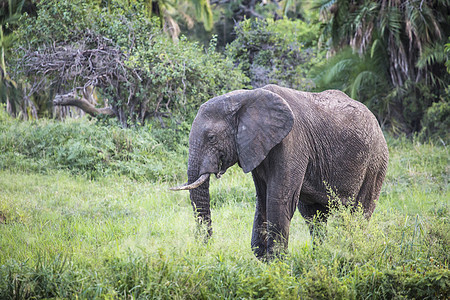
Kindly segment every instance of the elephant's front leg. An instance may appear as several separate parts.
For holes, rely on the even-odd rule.
[[[267,197],[267,230],[268,234],[267,238],[267,253],[269,257],[277,256],[287,251],[288,246],[289,232],[290,223],[293,215],[293,213],[290,208],[292,206],[287,199],[280,199],[271,197]]]
[[[266,205],[266,185],[265,181],[260,178],[257,173],[253,172],[252,174],[256,190],[256,207],[251,241],[251,245],[252,249],[256,256],[256,257],[261,258],[265,256],[267,249],[267,228]]]
[[[254,253],[256,257],[261,258],[265,256],[267,249],[267,223],[265,203],[265,197],[263,201],[259,196],[257,196],[255,216],[254,219],[252,235],[251,242],[251,246]]]

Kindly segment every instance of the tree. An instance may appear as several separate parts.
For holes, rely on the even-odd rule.
[[[81,0],[68,2],[55,0],[39,3],[37,17],[25,19],[18,30],[21,42],[16,49],[17,77],[25,75],[24,80],[31,86],[34,93],[50,90],[52,95],[56,95],[53,104],[58,105],[74,105],[93,115],[115,116],[123,126],[143,124],[146,118],[153,116],[160,117],[175,113],[183,113],[184,119],[205,100],[217,94],[240,88],[246,79],[239,70],[235,68],[230,60],[226,60],[214,51],[215,44],[205,52],[203,48],[182,38],[177,43],[173,43],[161,31],[156,20],[148,18],[142,3],[131,6],[118,6],[107,10]],[[91,98],[94,87],[102,107],[96,107],[94,103],[87,101]]]
[[[317,49],[317,44],[319,24],[312,24],[299,20],[290,20],[286,18],[280,20],[266,19],[247,19],[235,25],[236,39],[227,46],[227,55],[231,57],[235,62],[239,64],[248,77],[251,79],[251,83],[254,88],[261,87],[267,84],[276,83],[283,86],[301,90],[311,90],[314,85],[308,74],[312,66],[323,58],[323,53],[319,53]]]
[[[422,115],[430,105],[445,96],[449,77],[444,67],[445,60],[444,47],[445,42],[450,33],[450,2],[446,0],[431,1],[421,0],[402,1],[398,0],[389,1],[357,0],[348,1],[344,0],[316,0],[316,5],[323,21],[322,36],[322,42],[326,43],[331,54],[336,54],[349,45],[359,57],[361,62],[371,60],[375,69],[367,70],[352,77],[353,81],[347,84],[346,90],[360,91],[364,81],[374,84],[375,80],[383,83],[383,89],[379,89],[376,94],[372,94],[372,99],[365,98],[365,92],[358,92],[361,101],[384,103],[378,107],[384,107],[384,111],[377,111],[380,120],[388,120],[393,126],[395,122],[402,125],[404,131],[419,130]],[[359,64],[348,64],[346,69],[352,69],[351,73],[357,70]],[[326,71],[320,78],[328,77],[328,83],[334,80]],[[380,66],[387,71],[378,72]],[[343,65],[337,58],[334,63]],[[335,76],[340,76],[339,72],[334,72]],[[328,65],[329,70],[334,69]]]
[[[291,20],[297,20],[299,19],[303,21],[308,17],[304,9],[303,1],[293,0],[214,0],[210,0],[211,4],[214,9],[215,17],[214,30],[214,34],[218,35],[219,44],[220,48],[225,48],[227,44],[232,42],[236,36],[234,30],[235,25],[247,19],[270,20],[280,20],[284,18],[287,18]]]
[[[135,0],[128,2],[128,6],[138,4],[142,2],[144,3],[146,12],[148,17],[152,17],[155,16],[159,18],[161,28],[171,36],[175,40],[177,39],[180,33],[180,28],[176,19],[183,19],[188,25],[191,29],[194,23],[193,15],[198,20],[203,23],[204,28],[208,31],[212,30],[213,22],[213,16],[209,0],[176,0],[172,1],[166,0]],[[117,1],[108,0],[106,6],[108,9],[115,4],[117,4]]]

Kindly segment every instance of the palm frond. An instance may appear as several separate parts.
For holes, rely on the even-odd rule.
[[[319,9],[320,12],[328,10],[331,6],[337,2],[337,0],[315,0],[313,3],[312,8],[315,9]]]
[[[209,0],[191,0],[194,5],[196,13],[197,18],[201,20],[202,20],[203,23],[206,30],[211,30],[213,25],[213,16]]]
[[[326,82],[330,82],[334,81],[339,78],[343,78],[342,77],[343,74],[350,71],[351,67],[354,63],[354,59],[352,58],[346,58],[348,59],[343,59],[339,61],[331,67],[324,77],[324,81]]]
[[[350,94],[352,98],[357,99],[361,90],[365,88],[370,88],[375,86],[379,80],[379,76],[374,72],[370,70],[366,70],[359,73],[356,77],[352,82],[350,86]]]
[[[374,57],[376,53],[380,53],[377,51],[379,51],[382,46],[381,47],[382,41],[379,39],[375,39],[372,44],[371,47],[370,53],[370,57],[372,58]]]
[[[431,44],[424,47],[423,50],[416,63],[416,67],[420,69],[424,69],[434,64],[439,63],[445,63],[446,59],[446,56],[444,48],[444,44],[438,43],[434,43],[436,44]]]
[[[329,59],[320,69],[316,70],[316,75],[314,80],[319,90],[324,89],[328,89],[332,88],[344,90],[348,89],[348,80],[353,66],[359,58],[358,59],[358,55],[354,54],[350,48],[348,48],[341,52],[337,55]]]

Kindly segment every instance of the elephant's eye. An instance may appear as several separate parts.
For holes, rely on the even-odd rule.
[[[217,142],[217,137],[215,135],[211,134],[209,134],[208,137],[208,141],[213,144]]]

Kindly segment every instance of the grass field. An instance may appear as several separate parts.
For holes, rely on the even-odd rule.
[[[211,181],[213,237],[206,245],[199,238],[187,192],[169,192],[168,187],[185,180],[186,149],[166,150],[158,139],[139,131],[112,129],[81,121],[66,124],[48,123],[18,123],[0,118],[0,286],[0,299],[49,298],[90,299],[94,298],[231,299],[423,299],[448,299],[450,295],[450,224],[449,215],[450,195],[449,182],[450,172],[448,146],[430,143],[422,144],[412,140],[388,138],[390,161],[388,173],[378,205],[370,222],[365,222],[359,213],[352,215],[344,209],[336,209],[327,226],[327,234],[322,243],[313,249],[307,226],[297,211],[292,222],[288,255],[284,260],[265,263],[258,261],[251,252],[250,241],[254,209],[254,189],[251,178],[235,166],[220,179]],[[100,143],[111,141],[109,152],[102,150],[101,159],[91,159],[97,169],[88,169],[83,165],[72,166],[68,157],[58,160],[65,140],[57,136],[66,136],[73,131],[78,131],[71,141],[77,145],[79,154],[85,160],[107,147]],[[28,149],[36,141],[44,143],[41,152]],[[101,142],[83,135],[102,136]],[[144,146],[149,139],[151,147]]]

